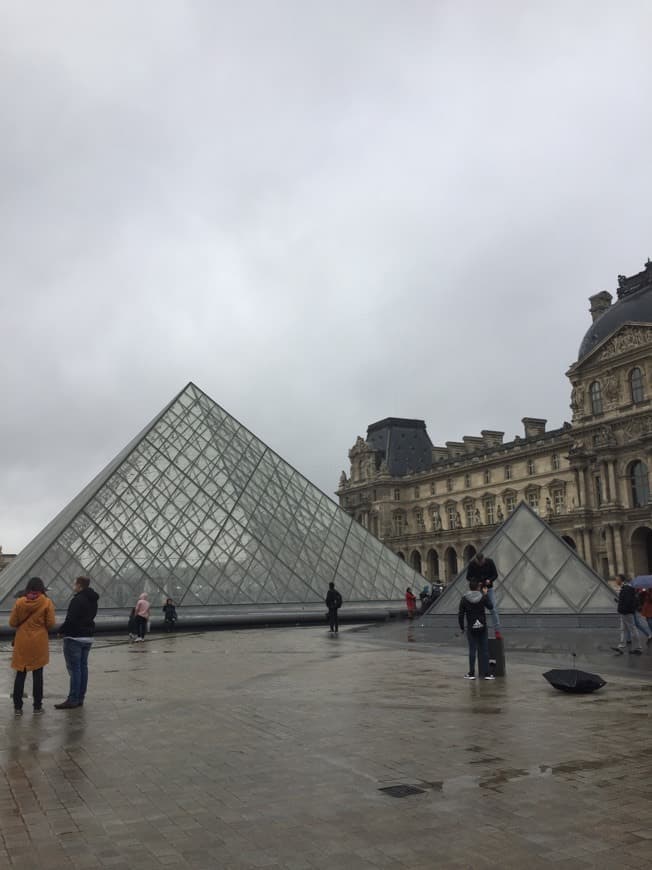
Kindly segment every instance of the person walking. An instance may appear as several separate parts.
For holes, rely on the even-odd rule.
[[[469,653],[469,670],[464,679],[475,680],[475,662],[477,653],[479,677],[488,680],[495,680],[494,676],[489,673],[488,632],[486,620],[486,610],[491,611],[492,605],[485,587],[480,588],[480,582],[474,579],[469,582],[469,590],[461,598],[458,610],[458,619],[460,630],[464,633],[466,624],[466,631]]]
[[[652,589],[644,590],[641,596],[640,614],[646,621],[652,637]]]
[[[627,579],[624,574],[619,574],[614,579],[618,590],[617,603],[617,611],[619,615],[620,627],[620,638],[618,646],[611,648],[622,655],[628,643],[630,645],[629,654],[642,655],[642,646],[640,636],[635,623],[635,615],[638,608],[638,598],[636,590]]]
[[[406,590],[405,598],[408,614],[408,618],[413,619],[416,613],[416,596],[412,591],[410,586]]]
[[[331,633],[338,633],[339,626],[338,613],[339,609],[342,605],[342,598],[340,593],[335,587],[334,582],[330,582],[328,591],[326,597],[325,602],[328,609],[328,615]]]
[[[70,709],[83,706],[88,684],[88,660],[94,636],[95,624],[94,620],[97,613],[99,596],[90,586],[90,578],[81,576],[76,579],[73,586],[73,596],[68,606],[66,617],[57,634],[63,638],[63,654],[70,680],[68,695],[65,701],[54,705],[57,710]]]
[[[56,619],[54,605],[47,595],[45,585],[39,577],[29,579],[24,593],[16,600],[9,618],[9,625],[17,630],[13,640],[12,669],[16,671],[13,690],[13,702],[16,716],[22,716],[24,688],[27,672],[32,671],[34,715],[43,713],[43,669],[49,662],[49,644],[48,631],[54,627]]]
[[[177,614],[175,605],[172,599],[168,597],[164,606],[163,607],[165,626],[166,631],[170,632],[174,629],[177,619]]]
[[[139,597],[135,607],[135,611],[137,634],[137,642],[144,642],[148,622],[150,614],[150,603],[148,599],[147,593],[143,592]]]
[[[496,566],[493,560],[487,557],[481,552],[478,552],[470,562],[467,568],[466,578],[469,583],[473,580],[477,580],[480,587],[486,588],[487,592],[487,597],[491,604],[490,612],[496,640],[502,638],[499,613],[496,604],[494,585],[498,577]]]

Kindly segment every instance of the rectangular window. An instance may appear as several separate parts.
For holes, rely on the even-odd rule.
[[[533,460],[529,460],[527,464],[527,471],[530,476],[535,474],[536,468],[535,463]]]
[[[400,501],[400,489],[395,487],[393,495],[395,501]]]
[[[555,470],[559,470],[560,464],[559,454],[555,453],[552,456],[551,460],[552,470],[557,471]]]
[[[431,495],[435,495],[436,493],[436,484],[435,482],[431,482],[430,487],[430,491]]]
[[[415,517],[418,528],[423,528],[425,524],[424,523],[424,517],[422,508],[415,511]]]
[[[495,521],[495,504],[494,500],[487,500],[485,503],[485,510],[486,520],[487,524],[492,525]]]
[[[456,512],[454,506],[447,507],[448,525],[448,529],[455,529],[455,524]]]
[[[397,513],[394,517],[394,530],[396,535],[399,536],[403,533],[404,520],[403,515]]]
[[[565,513],[565,502],[564,497],[563,490],[556,490],[553,495],[554,501],[554,511],[556,515],[559,515]]]
[[[469,528],[473,527],[474,523],[474,509],[472,503],[465,506],[466,524],[468,529]]]
[[[484,483],[488,485],[491,481],[491,470],[489,469],[485,469],[484,474]]]
[[[471,475],[468,473],[466,473],[464,479],[464,484],[466,488],[470,488],[471,486]]]
[[[415,499],[419,499],[420,497],[420,488],[418,485],[414,487],[414,497]]]
[[[538,515],[539,511],[539,497],[538,493],[534,492],[529,492],[527,498],[528,504]]]
[[[447,491],[451,492],[453,489],[453,480],[449,477],[446,482]]]
[[[504,479],[507,480],[511,480],[512,478],[512,470],[511,465],[506,465],[504,468]]]
[[[508,494],[505,498],[505,505],[507,514],[509,515],[515,510],[516,504],[516,496],[512,494]]]
[[[596,506],[599,507],[602,505],[602,491],[601,478],[599,475],[595,477],[595,492]]]

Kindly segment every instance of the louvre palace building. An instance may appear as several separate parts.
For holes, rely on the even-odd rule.
[[[387,418],[368,426],[366,440],[359,436],[349,452],[350,474],[342,473],[337,493],[342,507],[430,582],[449,583],[523,500],[541,517],[599,574],[607,579],[620,571],[631,575],[652,573],[652,511],[648,473],[652,460],[652,263],[649,259],[643,271],[631,277],[619,276],[615,299],[608,291],[590,297],[591,324],[580,344],[577,359],[568,370],[572,422],[550,430],[545,419],[523,417],[523,434],[505,444],[503,432],[488,430],[434,447],[422,420]]]

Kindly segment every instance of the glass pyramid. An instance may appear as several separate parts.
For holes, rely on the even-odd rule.
[[[483,553],[494,560],[498,573],[496,588],[496,603],[501,614],[594,614],[613,613],[615,608],[613,591],[526,503],[522,502],[482,548]],[[457,614],[460,598],[468,589],[465,567],[430,609],[429,614]]]
[[[421,580],[416,572],[191,382],[0,574],[0,610],[8,610],[30,576],[43,578],[56,605],[69,599],[71,582],[78,575],[90,575],[103,609],[131,607],[142,590],[160,598],[171,597],[180,605],[208,606],[301,604],[323,602],[329,581],[334,581],[346,602],[377,602],[403,599],[405,588]]]

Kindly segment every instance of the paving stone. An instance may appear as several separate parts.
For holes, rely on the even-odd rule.
[[[408,627],[400,624],[360,631],[345,629],[336,641],[320,628],[235,631],[150,638],[140,648],[99,637],[92,652],[89,696],[83,710],[54,711],[50,705],[64,695],[68,677],[56,644],[46,674],[47,716],[14,720],[7,700],[7,726],[0,740],[0,866],[122,870],[160,868],[293,870],[460,867],[543,868],[637,868],[649,865],[652,818],[652,790],[640,754],[629,748],[647,744],[650,687],[648,662],[614,663],[606,687],[594,696],[575,698],[554,693],[541,677],[544,662],[512,641],[506,680],[471,684],[461,679],[466,663],[461,646],[408,640]],[[584,660],[596,653],[595,671],[609,664],[607,637],[594,637],[583,649]],[[423,791],[397,800],[379,789],[400,784],[414,785]],[[7,666],[0,680],[0,691],[8,695],[11,674]]]

